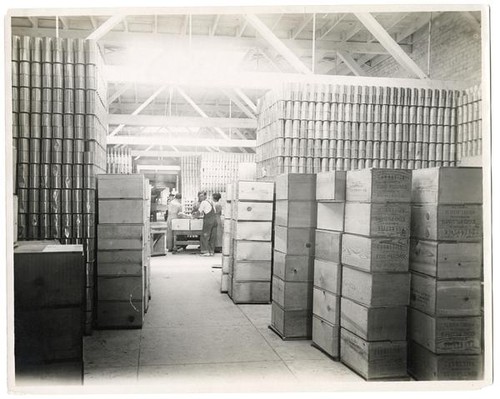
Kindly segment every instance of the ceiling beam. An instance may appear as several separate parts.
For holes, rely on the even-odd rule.
[[[256,115],[250,110],[247,107],[242,101],[240,101],[238,97],[230,91],[228,90],[222,90],[225,95],[231,99],[245,115],[247,115],[249,118],[256,119]]]
[[[299,72],[306,74],[312,74],[311,70],[283,43],[280,39],[276,37],[274,33],[255,15],[247,14],[245,16],[250,24],[254,27],[259,34],[279,53]]]
[[[241,97],[244,102],[246,103],[253,113],[256,113],[257,111],[257,107],[255,103],[240,89],[239,88],[235,88],[234,90],[239,97]]]
[[[131,83],[127,83],[129,84],[124,84],[117,90],[111,95],[109,96],[108,101],[108,106],[118,99],[120,96],[128,90],[132,88],[133,84]]]
[[[353,28],[349,31],[343,35],[342,40],[343,42],[347,42],[348,41],[358,33],[362,30],[363,25],[358,22],[357,22]]]
[[[259,51],[272,67],[278,72],[282,72],[282,71],[276,60],[274,60],[272,56],[269,54],[267,50],[263,49],[258,49]]]
[[[167,158],[181,158],[185,156],[189,156],[198,155],[202,152],[206,151],[170,151],[152,150],[148,151],[144,150],[131,150],[131,155],[136,157],[140,157]],[[175,148],[177,147],[171,146]]]
[[[38,18],[36,17],[28,17],[28,19],[32,25],[32,28],[37,29],[38,29]]]
[[[236,139],[232,140],[221,139],[185,138],[170,138],[159,136],[129,136],[119,135],[117,136],[108,137],[107,142],[108,145],[115,145],[119,144],[128,145],[172,145],[180,148],[185,147],[248,147],[252,148],[256,147],[256,140],[240,140]]]
[[[341,51],[337,52],[337,53],[339,57],[348,67],[353,73],[354,75],[359,76],[365,76],[366,74],[361,68],[358,64],[349,53],[345,52],[339,52]]]
[[[277,18],[273,24],[271,28],[272,32],[273,31],[277,28],[283,17],[283,14],[279,14]]]
[[[209,127],[232,128],[255,129],[257,128],[257,124],[256,120],[248,118],[215,118],[211,117],[207,118],[201,117],[184,117],[172,116],[172,117],[156,115],[141,115],[119,114],[108,114],[108,124],[111,125],[122,125],[120,124],[135,126],[153,126],[176,127]]]
[[[399,64],[405,68],[405,69],[421,79],[429,78],[419,67],[387,32],[373,16],[369,13],[355,13],[356,16],[370,32],[389,52]]]
[[[291,37],[291,39],[296,39],[297,37],[313,19],[313,14],[305,14],[302,22],[296,29],[292,30]]]
[[[212,25],[209,30],[209,36],[214,36],[215,33],[221,16],[219,13],[218,15],[216,15],[212,24]]]
[[[88,40],[98,40],[100,39],[110,31],[119,23],[121,22],[124,17],[123,15],[114,15],[107,20],[90,34],[85,38]]]
[[[239,27],[237,28],[236,37],[241,37],[245,30],[248,24],[248,22],[245,18],[244,20],[242,20]]]
[[[62,25],[63,29],[69,29],[69,24],[66,18],[67,17],[59,16],[58,17],[58,18]]]
[[[344,18],[347,14],[336,14],[329,25],[321,29],[318,36],[317,40],[321,40],[325,38]]]
[[[127,18],[125,15],[123,19],[124,30],[125,32],[129,32],[129,30]]]
[[[475,17],[471,12],[464,12],[460,14],[468,21],[472,28],[476,31],[481,31],[481,23]]]
[[[188,14],[184,16],[183,22],[181,26],[181,29],[180,34],[183,35],[187,35],[188,31],[189,20],[189,16]]]

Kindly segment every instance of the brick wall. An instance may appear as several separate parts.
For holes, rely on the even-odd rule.
[[[430,78],[438,80],[468,80],[477,81],[481,80],[481,41],[480,32],[475,31],[468,20],[459,12],[448,12],[440,15],[432,20],[431,45],[431,56]],[[426,25],[413,35],[413,42],[412,51],[409,55],[426,74],[428,66],[428,25]],[[371,76],[408,78],[412,76],[390,57],[381,61],[376,58],[372,61],[372,66],[367,72]],[[412,41],[410,36],[405,42]]]

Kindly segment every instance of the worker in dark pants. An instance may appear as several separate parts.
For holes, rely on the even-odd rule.
[[[213,256],[215,251],[215,247],[217,231],[217,219],[216,212],[214,206],[211,201],[207,200],[207,193],[203,191],[199,193],[199,198],[200,204],[198,210],[202,218],[203,216],[203,227],[202,234],[200,238],[201,242],[201,256]]]

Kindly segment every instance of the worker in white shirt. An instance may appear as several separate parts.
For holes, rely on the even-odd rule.
[[[207,199],[207,195],[206,191],[199,192],[199,198],[200,204],[198,210],[201,218],[203,216],[203,228],[202,233],[200,238],[201,242],[201,256],[213,256],[215,251],[216,238],[217,232],[217,220],[216,211],[214,206],[212,202]]]

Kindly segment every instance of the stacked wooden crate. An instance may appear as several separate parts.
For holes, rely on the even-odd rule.
[[[228,292],[234,303],[269,303],[271,298],[272,238],[274,183],[270,182],[242,181],[237,181],[234,186],[231,207],[233,216],[231,229],[232,245],[232,266],[229,271],[229,283]]]
[[[314,276],[314,288],[312,334],[313,345],[319,348],[333,358],[337,359],[340,355],[340,305],[341,283],[341,236],[343,232],[344,220],[346,172],[342,171],[320,172],[316,176],[317,225],[315,245]]]
[[[342,291],[340,323],[341,327],[341,361],[368,380],[395,378],[404,378],[407,374],[407,343],[406,339],[407,309],[410,294],[409,251],[411,182],[411,170],[372,169],[356,171],[348,171],[346,176],[345,233],[342,238]]]
[[[231,227],[232,227],[231,218],[231,205],[233,201],[233,184],[226,184],[225,197],[225,202],[223,208],[223,223],[224,227],[223,230],[222,253],[222,259],[221,292],[227,294],[229,286],[230,273],[232,266],[232,254],[231,247],[232,241],[231,236],[232,232]]]
[[[409,324],[409,336],[411,340],[409,355],[409,371],[416,380],[465,380],[482,378],[483,363],[482,352],[482,322],[481,311],[482,289],[482,168],[433,168],[428,170],[414,171],[412,189],[412,233],[410,264],[412,273]]]
[[[475,86],[471,88],[463,91],[462,90],[457,101],[457,146],[456,150],[457,160],[460,161],[470,157],[480,156],[482,153],[482,103],[481,86]]]
[[[150,189],[148,181],[141,174],[131,175],[114,175],[100,175],[98,181],[99,220],[98,227],[97,288],[97,327],[102,328],[133,328],[142,327],[144,313],[147,309],[149,294],[149,271],[150,243],[149,212],[150,200],[148,194]]]
[[[316,185],[316,176],[312,174],[283,174],[276,177],[276,201],[274,247],[272,287],[272,306],[271,327],[282,339],[293,338],[307,339],[311,337],[312,313],[312,299],[314,248],[314,234],[316,223],[316,205],[315,201]]]

